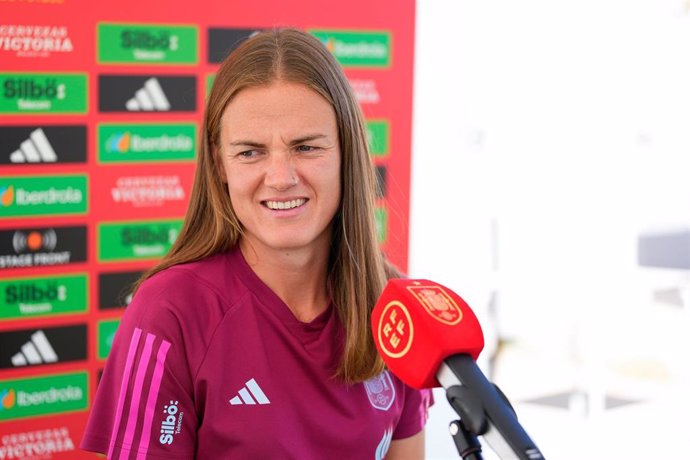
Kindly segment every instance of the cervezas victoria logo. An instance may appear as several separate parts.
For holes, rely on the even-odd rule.
[[[38,57],[47,57],[54,53],[60,54],[71,53],[74,48],[73,43],[70,37],[68,27],[57,25],[44,25],[0,24],[0,52],[7,52],[16,54],[16,56],[21,57],[33,58]]]
[[[173,175],[167,176],[128,176],[118,178],[115,185],[111,190],[111,194],[112,198],[115,203],[128,203],[136,207],[141,207],[160,206],[171,201],[181,201],[185,199],[186,195],[181,183],[179,176]]]
[[[381,99],[380,93],[376,81],[372,79],[350,78],[349,81],[357,99],[360,104],[378,104]]]
[[[75,444],[66,426],[57,426],[50,428],[38,430],[5,433],[0,438],[0,459],[27,459],[31,458],[52,459],[54,454],[61,454],[75,451]]]

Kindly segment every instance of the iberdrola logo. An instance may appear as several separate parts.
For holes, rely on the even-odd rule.
[[[335,53],[335,39],[331,37],[331,38],[326,39],[324,42],[324,44],[328,51],[333,54]]]
[[[14,202],[14,186],[11,185],[7,186],[0,186],[0,202],[3,207],[7,207],[11,206]]]
[[[15,406],[16,400],[16,395],[15,390],[11,389],[5,390],[0,391],[0,411],[6,409],[8,410]]]
[[[126,153],[130,150],[131,138],[131,134],[128,132],[122,132],[112,135],[107,141],[107,151],[110,152]]]

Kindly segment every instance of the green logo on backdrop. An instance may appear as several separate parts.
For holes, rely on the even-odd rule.
[[[0,73],[0,113],[19,114],[56,114],[87,113],[87,74],[47,73]]]
[[[196,150],[196,125],[192,123],[169,123],[164,124],[98,124],[98,158],[100,162],[108,163],[175,161],[188,161],[194,159]]]
[[[198,60],[198,29],[194,26],[174,26],[138,24],[111,24],[103,23],[98,25],[98,61],[105,64],[112,63],[179,64],[196,64]]]
[[[390,123],[386,120],[370,120],[366,122],[368,145],[369,145],[370,155],[379,157],[387,155],[390,151],[389,147],[390,137]]]
[[[98,228],[98,259],[101,261],[142,260],[159,258],[166,254],[176,239],[182,226],[182,220],[162,220],[160,221],[130,222],[117,222],[99,223]]]
[[[25,278],[4,279],[0,280],[0,320],[83,312],[87,311],[88,293],[88,278],[86,274],[72,274],[59,276],[48,276]]]
[[[111,350],[116,331],[120,323],[120,319],[113,320],[104,320],[98,322],[98,348],[97,353],[99,359],[103,360],[107,358]]]
[[[336,58],[343,67],[388,67],[391,62],[391,33],[386,31],[374,32],[319,30],[310,30],[309,32],[322,41],[326,47]]]
[[[61,175],[59,176],[32,176],[0,177],[0,217],[57,215],[68,214],[83,214],[87,212],[87,190],[88,180],[86,175]]]
[[[214,82],[215,80],[216,75],[215,73],[211,73],[206,76],[206,99],[209,96]]]
[[[375,212],[375,221],[377,236],[379,243],[384,243],[387,239],[387,219],[388,221],[387,210],[384,208],[376,208],[374,212]]]
[[[62,413],[87,409],[88,405],[88,377],[86,372],[73,373],[0,381],[0,421],[43,415]]]

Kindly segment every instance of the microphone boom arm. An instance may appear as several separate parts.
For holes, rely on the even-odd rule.
[[[536,445],[521,426],[512,408],[503,395],[483,374],[470,355],[458,354],[446,358],[440,366],[436,376],[438,381],[447,391],[456,386],[463,387],[470,391],[452,391],[453,398],[457,399],[457,405],[451,403],[463,421],[463,416],[470,419],[464,421],[465,426],[476,435],[481,435],[500,458],[504,460],[544,460],[543,456]]]

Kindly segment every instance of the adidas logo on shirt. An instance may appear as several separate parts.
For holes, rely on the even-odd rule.
[[[260,405],[270,404],[270,402],[254,378],[246,382],[245,387],[239,390],[238,395],[229,400],[230,405],[241,405],[245,404],[249,405],[262,404]]]
[[[39,128],[31,132],[29,139],[22,142],[19,149],[14,151],[10,155],[10,163],[23,163],[56,162],[58,158],[53,148],[49,142],[43,130]]]
[[[135,96],[126,102],[126,108],[130,111],[170,111],[170,103],[162,89],[158,80],[154,77],[153,77],[145,81],[144,87],[136,91]]]
[[[27,342],[21,347],[21,351],[12,356],[11,361],[13,366],[17,367],[31,365],[46,363],[53,363],[58,361],[58,357],[56,353],[42,330],[39,330],[31,335],[31,340]]]

